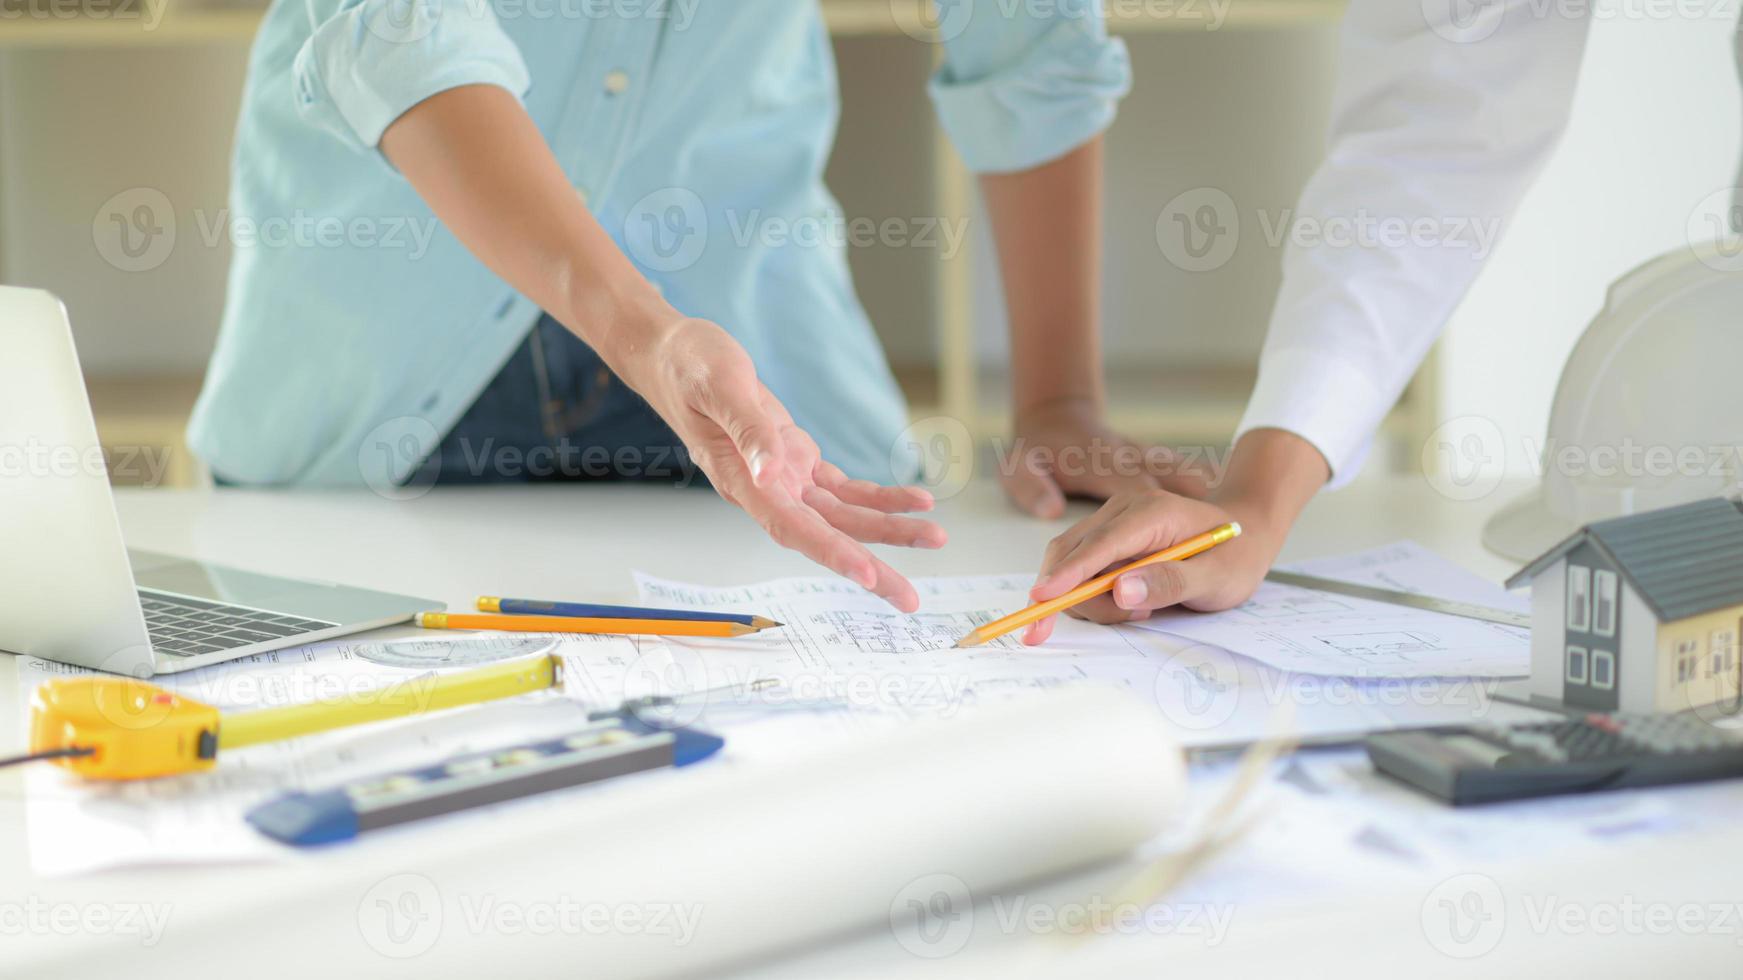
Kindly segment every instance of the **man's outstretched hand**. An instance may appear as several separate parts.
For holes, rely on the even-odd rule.
[[[795,550],[879,595],[903,612],[918,610],[918,597],[911,583],[865,548],[865,542],[936,549],[946,542],[945,530],[933,522],[903,515],[931,510],[934,500],[925,489],[887,486],[849,478],[837,467],[823,460],[816,444],[758,378],[749,355],[722,327],[702,319],[681,319],[651,339],[643,338],[636,352],[619,359],[619,372],[672,428],[720,494],[753,517],[777,544]]]

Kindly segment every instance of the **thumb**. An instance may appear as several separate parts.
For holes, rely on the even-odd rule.
[[[1116,606],[1131,611],[1147,612],[1194,600],[1215,581],[1214,576],[1203,562],[1188,560],[1159,562],[1120,576],[1115,582],[1112,595]]]
[[[753,376],[749,378],[734,378],[722,385],[710,400],[710,407],[714,420],[727,435],[743,460],[753,484],[759,487],[770,486],[775,480],[783,459],[782,427],[778,419],[763,405],[761,384]]]
[[[1064,494],[1051,474],[1041,468],[1037,462],[1026,459],[1022,464],[1005,474],[1002,481],[1007,495],[1015,506],[1034,517],[1050,520],[1061,517],[1065,509]]]

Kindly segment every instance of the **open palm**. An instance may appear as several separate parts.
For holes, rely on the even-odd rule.
[[[817,445],[758,378],[749,355],[724,329],[706,320],[688,319],[675,326],[641,362],[644,368],[628,380],[675,431],[720,495],[752,516],[777,544],[799,552],[881,596],[903,612],[918,609],[918,596],[909,582],[865,547],[865,542],[937,549],[945,543],[945,532],[936,523],[902,515],[933,508],[932,495],[919,488],[885,486],[851,478],[823,459]]]

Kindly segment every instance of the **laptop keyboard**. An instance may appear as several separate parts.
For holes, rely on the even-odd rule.
[[[153,651],[173,656],[191,656],[217,652],[331,628],[339,624],[266,613],[249,608],[143,590],[139,594]]]

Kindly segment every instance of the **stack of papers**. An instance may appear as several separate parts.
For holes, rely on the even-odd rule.
[[[720,765],[773,763],[829,738],[852,738],[1064,685],[1118,686],[1153,706],[1185,746],[1223,745],[1286,732],[1308,738],[1347,737],[1394,727],[1536,717],[1536,712],[1494,700],[1500,678],[1525,674],[1529,651],[1526,631],[1269,583],[1245,606],[1220,614],[1169,613],[1145,624],[1109,628],[1064,618],[1046,647],[1024,648],[1012,636],[967,651],[953,646],[964,633],[1026,604],[1030,574],[919,579],[922,612],[905,616],[848,582],[821,576],[722,588],[637,576],[640,598],[649,605],[765,614],[786,627],[735,640],[546,635],[563,659],[564,692],[230,751],[215,771],[122,786],[84,783],[53,767],[37,766],[26,776],[33,861],[39,874],[57,874],[139,862],[211,862],[282,857],[286,851],[256,835],[241,819],[246,809],[288,790],[309,790],[560,733],[584,726],[587,710],[652,694],[673,695],[727,688],[725,693],[681,703],[663,720],[713,729],[728,739]],[[231,712],[376,689],[443,665],[405,666],[359,655],[360,643],[341,640],[156,679],[163,686]],[[1294,567],[1302,572],[1516,609],[1519,600],[1411,543]],[[20,691],[82,669],[19,658]],[[433,822],[438,833],[486,814],[482,812]],[[765,679],[779,682],[752,694],[743,689]],[[524,648],[504,643],[504,657]],[[509,806],[552,805],[534,799]]]
[[[1168,611],[1137,625],[1220,647],[1290,672],[1365,678],[1452,677],[1523,677],[1529,673],[1529,632],[1525,629],[1266,581],[1249,601],[1234,610],[1208,615],[1182,611]],[[1508,592],[1410,541],[1354,555],[1283,566],[1303,574],[1528,614],[1529,599]]]

